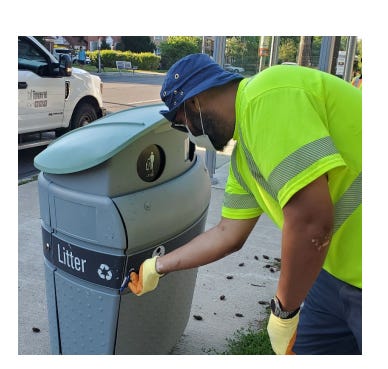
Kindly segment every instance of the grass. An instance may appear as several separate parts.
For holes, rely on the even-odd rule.
[[[249,328],[242,328],[236,331],[231,338],[226,339],[227,344],[226,346],[226,350],[222,352],[218,352],[214,349],[207,350],[207,353],[211,353],[221,355],[274,355],[266,328],[268,323],[269,315],[265,320],[261,321],[257,329]]]
[[[227,355],[274,355],[268,335],[265,327],[257,331],[251,328],[245,329],[243,328],[234,333],[233,337],[227,339],[227,350],[222,354]]]
[[[38,178],[38,174],[36,174],[31,177],[22,179],[18,181],[18,186],[34,181],[36,181]]]

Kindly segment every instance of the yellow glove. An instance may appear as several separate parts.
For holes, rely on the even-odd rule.
[[[164,275],[157,273],[156,268],[156,260],[158,256],[153,257],[153,258],[145,260],[140,267],[139,274],[132,272],[130,275],[130,281],[128,286],[132,292],[138,296],[140,296],[147,292],[154,290],[158,286],[159,278]]]
[[[296,331],[298,324],[299,320],[300,310],[295,316],[289,319],[284,319],[277,317],[271,312],[268,324],[267,329],[273,350],[278,355],[291,354],[295,354],[292,350],[296,337]]]

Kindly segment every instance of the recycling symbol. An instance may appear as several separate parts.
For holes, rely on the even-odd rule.
[[[101,279],[104,279],[108,281],[112,279],[112,273],[108,265],[102,263],[97,271],[98,274]]]

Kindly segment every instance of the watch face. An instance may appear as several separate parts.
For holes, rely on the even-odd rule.
[[[280,303],[278,299],[275,297],[271,299],[271,308],[272,312],[275,316],[280,318],[283,319],[288,319],[293,317],[298,313],[299,309],[299,308],[294,311],[289,312],[287,311],[283,311],[281,307],[280,308]]]
[[[275,296],[271,301],[271,309],[273,313],[276,317],[285,318],[286,312],[283,312],[280,306],[280,304],[277,298]]]
[[[272,297],[271,302],[270,304],[272,313],[276,316],[279,316],[277,315],[279,312],[277,308],[277,305],[274,298],[273,299]]]

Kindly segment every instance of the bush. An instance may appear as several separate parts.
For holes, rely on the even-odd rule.
[[[146,70],[153,70],[157,69],[160,63],[160,57],[153,54],[149,52],[135,53],[128,51],[123,52],[118,50],[101,50],[100,52],[101,62],[104,67],[116,68],[116,61],[130,61],[133,66],[137,66],[139,69]],[[98,65],[98,49],[97,51],[89,52],[88,55],[90,58],[93,65]]]
[[[146,70],[154,70],[158,69],[160,62],[160,57],[153,54],[153,53],[149,52],[133,53],[128,51],[123,53],[126,57],[125,61],[131,61],[132,65],[134,66],[138,66],[139,69]]]
[[[168,69],[178,60],[187,55],[201,52],[201,37],[181,36],[171,36],[166,41],[161,43],[160,46],[162,57],[161,63],[163,69]]]

